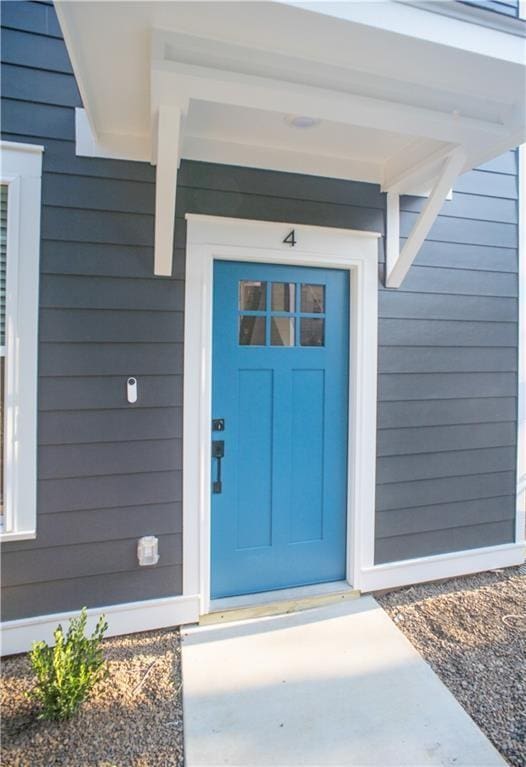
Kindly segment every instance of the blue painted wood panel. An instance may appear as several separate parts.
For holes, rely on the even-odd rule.
[[[218,597],[340,579],[345,577],[347,464],[348,354],[348,273],[341,271],[216,261],[214,272],[213,382],[213,418],[225,418],[225,432],[214,432],[213,439],[225,442],[225,456],[222,460],[222,493],[212,495],[212,596]],[[262,284],[263,301],[245,315],[238,305],[241,280]],[[272,284],[294,285],[295,305],[272,315]],[[324,306],[319,307],[301,305],[301,284],[324,285]],[[300,331],[304,321],[324,323],[323,343],[315,346],[300,345],[308,340]],[[248,317],[248,324],[261,322],[254,345],[241,345],[241,323]],[[218,459],[212,458],[212,476],[216,477]],[[295,336],[286,336],[292,322]],[[272,329],[277,318],[281,334]],[[271,345],[284,340],[291,345]],[[309,334],[308,341],[322,340]]]

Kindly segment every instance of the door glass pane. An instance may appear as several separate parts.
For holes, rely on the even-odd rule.
[[[264,311],[266,308],[266,282],[256,281],[249,281],[245,280],[239,282],[239,307],[241,310],[258,311]]]
[[[324,326],[325,320],[321,318],[301,318],[300,325],[300,340],[301,346],[324,346]]]
[[[264,346],[266,343],[266,318],[257,316],[246,316],[240,315],[239,334],[239,344],[242,345]]]
[[[295,290],[295,283],[272,283],[272,311],[280,311],[293,312],[295,302],[294,298]]]
[[[271,317],[271,345],[276,346],[294,346],[294,318],[282,317]]]
[[[322,313],[325,311],[324,304],[324,285],[301,284],[301,312],[310,313]]]

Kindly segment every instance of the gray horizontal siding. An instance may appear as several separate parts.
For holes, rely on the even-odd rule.
[[[414,558],[415,552],[419,552],[418,556],[428,556],[446,553],[456,550],[466,550],[495,545],[512,540],[514,535],[514,519],[506,521],[471,525],[463,527],[454,527],[413,534],[407,534],[386,539],[378,539],[376,546],[376,562],[381,563],[396,560],[401,560]]]
[[[3,86],[3,94],[6,99],[34,102],[36,97],[40,103],[56,106],[74,107],[81,106],[80,96],[75,81],[70,75],[61,73],[30,69],[24,66],[15,66],[8,64],[2,64],[1,71]]]
[[[38,487],[39,512],[44,513],[51,513],[72,510],[87,510],[108,507],[169,503],[181,500],[181,471],[148,471],[143,473],[113,475],[40,480]]]
[[[517,323],[518,313],[518,300],[513,297],[489,295],[473,295],[424,292],[415,294],[406,292],[406,285],[396,291],[385,291],[380,294],[379,309],[380,318],[392,318],[428,320],[451,320],[505,322]]]
[[[426,346],[433,345],[437,346],[480,347],[510,346],[516,348],[518,337],[518,331],[516,322],[476,322],[468,321],[393,319],[379,319],[379,341],[381,346]]]
[[[470,527],[481,524],[513,520],[515,508],[515,496],[502,496],[494,498],[489,498],[432,505],[407,509],[390,510],[378,512],[376,533],[379,539],[385,539],[413,534],[415,527],[415,518],[417,518],[420,534],[437,529],[437,519],[442,529],[447,529],[461,527]]]
[[[182,407],[165,407],[147,408],[142,406],[131,408],[93,410],[41,411],[39,415],[38,432],[40,445],[62,445],[113,442],[118,439],[124,442],[142,440],[182,438]]]
[[[379,379],[379,398],[383,401],[393,400],[428,399],[459,398],[507,396],[516,396],[516,382],[517,376],[513,373],[498,373],[454,373],[438,374],[434,373],[418,374],[380,374]]]
[[[138,311],[130,307],[126,310],[102,309],[40,309],[40,337],[42,341],[54,342],[141,343],[166,343],[182,341],[183,325],[182,306],[178,312],[169,312],[157,310]]]
[[[427,240],[422,246],[416,257],[414,266],[434,266],[452,270],[459,269],[467,269],[473,271],[506,272],[516,273],[517,269],[517,254],[516,249],[490,246],[478,244],[474,245],[467,243],[445,243]]]
[[[45,163],[45,173],[62,173],[67,176],[70,174],[115,179],[134,180],[153,184],[155,180],[155,167],[148,163],[129,162],[125,161],[77,156],[71,148],[75,138],[69,137],[63,140],[45,136],[41,136],[45,143],[46,158]],[[4,132],[5,139],[13,141],[21,140],[21,134]],[[33,134],[38,137],[37,133]]]
[[[4,553],[4,573],[3,582],[6,587],[41,581],[65,580],[69,578],[75,578],[133,570],[136,564],[137,539],[102,541],[95,547],[90,544],[81,544]],[[181,535],[164,535],[160,541],[159,554],[164,566],[182,564]]]
[[[410,482],[420,480],[444,477],[452,477],[506,471],[514,463],[516,452],[514,446],[509,447],[499,447],[445,451],[436,451],[417,454],[380,456],[377,461],[378,479],[378,484]]]
[[[40,376],[80,376],[128,375],[132,369],[135,375],[180,374],[183,360],[183,347],[181,343],[131,343],[105,343],[47,343],[41,345]]]
[[[408,392],[407,388],[404,398],[392,401],[379,401],[378,406],[378,429],[437,426],[445,425],[499,423],[505,421],[517,422],[517,405],[515,393],[511,396],[503,396],[478,398],[470,395],[464,398],[407,400]]]
[[[61,410],[100,409],[131,408],[126,398],[126,380],[125,376],[85,377],[70,377],[44,377],[40,379],[39,394],[39,410]],[[157,376],[149,375],[138,378],[138,401],[132,408],[173,407],[182,404],[182,383],[181,376]],[[132,367],[129,375],[135,375]]]
[[[385,231],[385,199],[377,185],[188,161],[181,163],[177,200],[173,279],[153,278],[154,168],[149,164],[75,156],[74,107],[81,103],[52,5],[8,2],[3,10],[2,67],[2,126],[4,139],[44,144],[39,373],[39,432],[38,534],[36,540],[16,542],[4,546],[2,608],[5,619],[181,594],[181,488],[184,276],[187,212]],[[380,283],[380,319],[376,555],[379,562],[511,540],[513,515],[517,334],[517,189],[515,153],[509,152],[457,180],[452,201],[446,202],[401,290],[387,292]],[[155,568],[139,568],[136,558],[136,538],[150,534],[159,536],[161,559]],[[402,197],[402,234],[405,238],[424,201]],[[139,401],[130,407],[124,394],[127,375],[139,376]],[[385,258],[383,240],[379,244],[380,276]]]
[[[517,370],[517,356],[514,347],[470,347],[466,348],[450,347],[420,347],[389,346],[379,348],[379,370],[380,374],[395,373],[448,373],[452,370],[459,372],[511,372]]]
[[[32,2],[16,3],[10,2],[3,5],[2,10],[2,26],[7,29],[12,29],[61,38],[62,36],[59,24],[53,9],[47,4]]]
[[[421,457],[427,453],[435,453],[439,451],[450,451],[512,446],[516,445],[516,426],[514,421],[499,423],[460,424],[445,426],[434,426],[413,428],[409,427],[402,428],[378,429],[377,452],[378,456],[401,456],[405,454]]]
[[[514,470],[489,474],[476,474],[463,476],[447,477],[391,483],[382,483],[377,486],[377,510],[400,509],[438,504],[448,502],[463,501],[494,497],[510,494],[514,489]],[[415,526],[417,530],[417,516],[415,516]]]
[[[89,577],[79,577],[28,584],[2,589],[2,615],[4,620],[11,620],[26,616],[45,614],[67,611],[78,611],[80,605],[95,607],[150,599],[153,595],[157,598],[170,597],[175,593],[180,593],[182,588],[182,566],[173,566],[136,569],[132,571],[100,574]]]
[[[54,38],[45,34],[29,34],[25,31],[2,26],[1,37],[1,61],[7,63],[28,67],[37,72],[41,70],[60,72],[72,75],[72,69],[63,40]],[[13,15],[17,12],[13,8]]]
[[[40,446],[38,467],[40,479],[50,479],[83,477],[165,471],[171,471],[173,467],[181,463],[182,449],[181,440],[169,439],[143,441],[95,443],[53,446]]]
[[[59,512],[38,515],[38,544],[32,540],[13,542],[10,546],[10,552],[31,550],[37,548],[47,549],[80,544],[88,544],[122,539],[123,529],[129,539],[136,539],[149,534],[153,530],[162,535],[182,534],[181,515],[181,503],[175,503],[139,505],[89,510]]]

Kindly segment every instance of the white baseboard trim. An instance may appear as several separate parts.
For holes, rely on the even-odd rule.
[[[364,592],[369,592],[447,578],[522,564],[525,559],[526,541],[514,543],[456,552],[377,565],[361,569],[360,582],[354,586]]]
[[[88,631],[92,631],[100,615],[105,614],[108,624],[107,636],[116,636],[197,622],[199,618],[199,595],[179,596],[112,605],[88,609]],[[60,622],[64,626],[73,616],[78,615],[78,611],[43,615],[3,622],[0,626],[1,634],[1,656],[29,651],[34,641],[44,640],[50,644],[53,639],[53,632]]]

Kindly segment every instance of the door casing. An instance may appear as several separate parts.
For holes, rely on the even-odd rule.
[[[199,596],[201,615],[210,610],[210,536],[211,486],[210,463],[211,439],[213,263],[215,259],[343,269],[350,270],[349,401],[347,521],[346,580],[355,588],[360,589],[362,571],[374,565],[374,513],[375,491],[377,376],[378,233],[278,222],[257,221],[187,214],[184,355],[183,472],[183,596]],[[295,245],[284,242],[292,229],[295,233]]]

